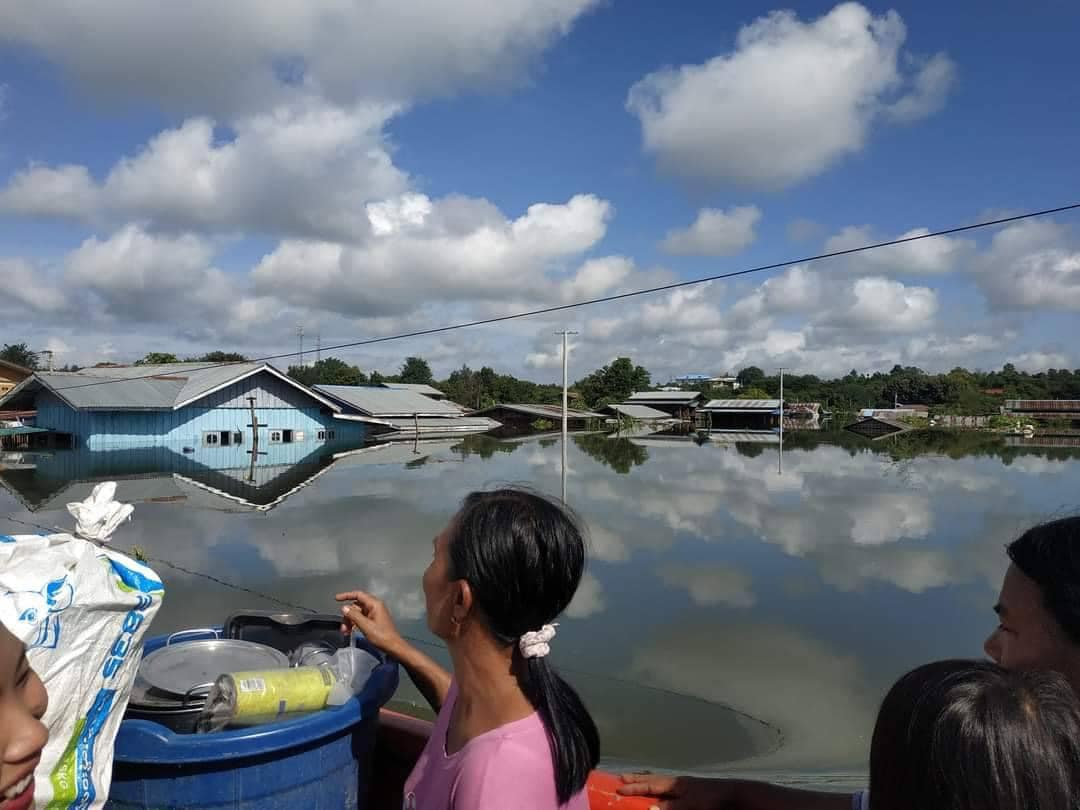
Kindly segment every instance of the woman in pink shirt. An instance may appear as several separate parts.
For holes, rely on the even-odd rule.
[[[399,661],[438,714],[434,731],[405,786],[404,810],[588,810],[585,782],[599,760],[599,736],[594,722],[576,692],[551,669],[546,658],[556,631],[554,621],[570,602],[580,582],[585,566],[585,542],[578,526],[565,507],[525,489],[504,489],[470,494],[449,524],[433,541],[433,558],[422,579],[429,629],[446,642],[454,669],[452,675],[400,636],[385,605],[360,590],[338,595],[347,629],[356,628],[374,644]]]

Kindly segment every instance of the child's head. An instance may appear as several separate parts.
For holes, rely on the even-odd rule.
[[[1080,704],[1064,677],[1050,672],[1009,671],[986,661],[941,661],[917,668],[901,678],[884,698],[873,734],[870,762],[871,800],[873,810],[908,810],[927,807],[936,810],[1013,810],[1017,808],[1071,810],[1080,791]]]

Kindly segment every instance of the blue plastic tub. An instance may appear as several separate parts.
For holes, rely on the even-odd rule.
[[[290,721],[211,734],[177,734],[159,724],[143,720],[123,720],[116,740],[112,783],[106,808],[203,808],[339,810],[343,808],[365,810],[379,708],[393,695],[398,683],[398,667],[361,640],[358,644],[382,659],[361,694],[342,706]],[[164,646],[168,637],[157,637],[145,643],[145,654]],[[186,642],[212,636],[185,633]]]

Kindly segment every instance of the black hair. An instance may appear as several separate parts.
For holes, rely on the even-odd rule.
[[[915,807],[937,810],[1074,810],[1075,797],[1080,795],[1080,704],[1066,680],[1058,673],[1010,671],[990,662],[950,660],[923,665],[904,676],[892,687],[882,704],[873,733],[870,758],[870,790],[873,810],[910,810]]]
[[[536,709],[546,729],[551,747],[558,799],[563,805],[584,788],[589,774],[599,761],[599,735],[596,725],[575,690],[553,670],[545,657],[523,658],[517,644],[522,635],[552,622],[569,604],[580,583],[585,567],[585,539],[577,521],[567,507],[526,489],[508,488],[468,494],[455,519],[448,551],[454,577],[466,580],[493,636],[514,648],[515,663],[523,691]]]
[[[1039,586],[1046,607],[1072,642],[1080,645],[1080,515],[1058,519],[1035,526],[1007,546],[1007,553],[1014,565]]]

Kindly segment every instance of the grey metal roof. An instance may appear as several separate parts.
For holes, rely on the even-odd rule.
[[[0,404],[26,391],[39,390],[44,387],[54,392],[76,409],[101,410],[171,410],[192,402],[239,379],[264,371],[292,384],[299,390],[329,405],[333,404],[269,364],[245,362],[209,366],[205,363],[184,363],[157,365],[92,368],[76,372],[37,372],[0,399]]]
[[[480,416],[503,409],[534,416],[562,420],[562,409],[561,405],[502,403],[472,413],[471,416]],[[593,412],[576,410],[568,407],[567,412],[568,419],[604,419],[605,415]]]
[[[633,419],[644,420],[668,420],[673,419],[671,415],[665,412],[654,409],[644,405],[624,403],[622,404],[612,404],[607,406],[607,410],[627,416]]]
[[[457,407],[411,391],[390,389],[377,386],[334,386],[316,385],[315,390],[326,395],[346,406],[367,415],[383,418],[388,417],[411,417],[415,414],[421,416],[461,416],[461,411]]]
[[[700,392],[674,391],[675,392],[656,391],[634,392],[625,402],[630,403],[666,402],[673,403],[688,403],[702,396]]]
[[[380,384],[382,387],[393,390],[397,390],[412,391],[427,396],[446,396],[444,392],[432,386],[424,384],[392,383],[385,382]]]
[[[700,410],[725,411],[769,411],[778,409],[781,405],[781,401],[777,399],[762,400],[758,399],[715,399],[706,403]]]

